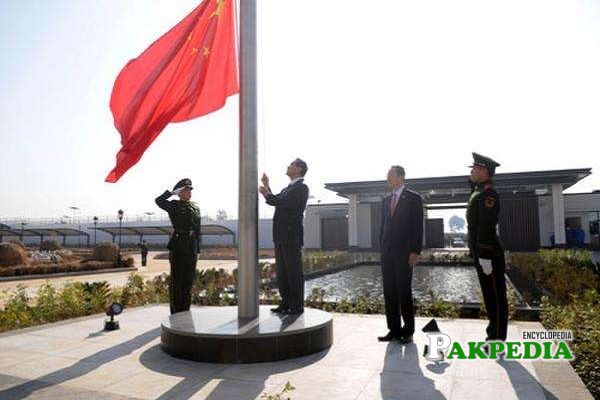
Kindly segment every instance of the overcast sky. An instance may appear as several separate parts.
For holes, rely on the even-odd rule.
[[[499,172],[592,167],[595,173],[570,191],[600,190],[600,1],[559,1],[455,1],[259,0],[259,170],[269,172],[274,190],[286,185],[285,168],[294,157],[303,157],[309,165],[307,180],[312,194],[323,202],[343,201],[324,188],[324,183],[383,179],[390,164],[403,164],[410,178],[465,174],[472,150],[488,155],[502,163]],[[120,141],[108,105],[114,79],[123,66],[198,5],[198,0],[1,0],[0,13],[0,217],[57,217],[70,213],[69,206],[79,206],[82,215],[114,215],[120,207],[129,215],[158,211],[153,199],[184,176],[194,180],[194,197],[206,215],[223,208],[231,215],[237,215],[237,96],[231,97],[224,108],[206,117],[167,127],[138,163],[116,185],[103,182],[106,175],[113,168]],[[269,216],[269,208],[261,204],[260,215]]]

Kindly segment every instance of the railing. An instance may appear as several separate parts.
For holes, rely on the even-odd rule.
[[[62,216],[64,217],[44,218],[0,218],[0,223],[13,227],[20,227],[23,222],[28,225],[65,224],[71,225],[76,224],[81,224],[92,225],[94,222],[94,216],[76,216],[72,217]],[[155,221],[168,221],[169,219],[167,213],[160,213],[162,214],[147,216],[149,215],[136,215],[128,216],[126,214],[123,218],[123,223],[130,222]],[[118,224],[119,220],[116,216],[98,216],[97,223],[114,223]]]

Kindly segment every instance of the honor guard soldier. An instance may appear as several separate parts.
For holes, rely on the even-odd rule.
[[[480,283],[489,323],[486,329],[487,333],[486,340],[506,340],[508,319],[508,308],[505,278],[505,265],[504,250],[496,231],[500,207],[498,194],[494,188],[492,181],[496,169],[500,164],[489,158],[473,152],[473,164],[471,168],[470,179],[472,190],[466,214],[468,227],[469,247],[473,258]]]
[[[157,205],[167,212],[174,230],[168,244],[171,278],[169,290],[171,314],[189,310],[191,303],[191,291],[195,276],[197,260],[201,242],[201,220],[200,209],[194,202],[190,201],[193,188],[191,180],[186,178],[181,180],[174,186],[173,191],[166,191],[155,199]],[[178,195],[180,200],[168,200],[170,196]]]

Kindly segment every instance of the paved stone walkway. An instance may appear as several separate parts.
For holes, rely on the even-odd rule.
[[[588,399],[592,398],[567,362],[499,362],[488,360],[452,360],[435,364],[422,358],[425,336],[419,330],[429,319],[418,318],[414,344],[407,345],[378,343],[375,336],[386,332],[384,316],[334,314],[334,344],[328,351],[305,357],[274,363],[239,365],[226,365],[199,363],[172,358],[160,350],[160,321],[168,315],[168,306],[160,305],[126,310],[119,318],[122,330],[108,333],[101,332],[104,317],[94,316],[0,335],[0,399],[125,399],[134,398],[235,400],[260,398],[263,393],[276,394],[288,380],[296,387],[291,399],[494,399]],[[438,320],[440,328],[456,341],[481,340],[484,333],[484,320]],[[509,339],[518,340],[523,329],[542,329],[540,323],[518,322],[509,325]]]

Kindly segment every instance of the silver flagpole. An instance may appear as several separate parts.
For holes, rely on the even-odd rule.
[[[238,229],[239,233],[238,256],[238,319],[252,319],[258,317],[259,312],[258,293],[258,198],[257,185],[258,181],[257,168],[257,129],[256,40],[256,0],[240,0],[240,100],[239,104],[240,116],[239,159],[239,202]]]

